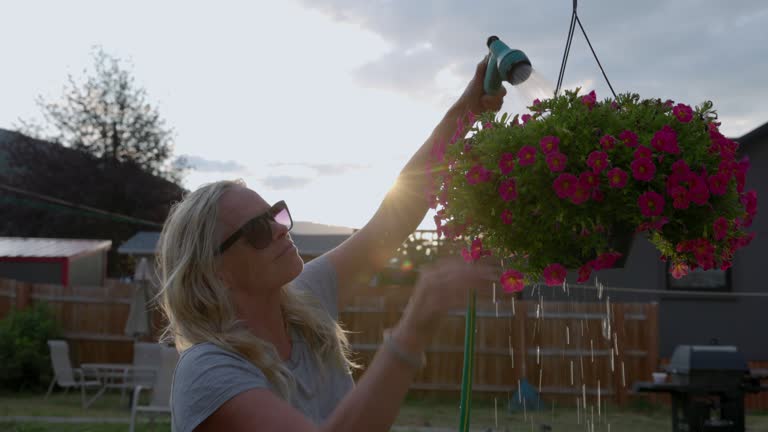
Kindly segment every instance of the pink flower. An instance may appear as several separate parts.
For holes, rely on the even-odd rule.
[[[588,281],[590,277],[593,268],[592,261],[590,261],[585,264],[578,269],[578,276],[577,281],[578,283],[582,283]]]
[[[514,169],[515,161],[515,154],[506,152],[500,158],[498,165],[502,174],[505,175],[512,171]]]
[[[689,269],[688,265],[682,262],[677,262],[672,264],[670,271],[671,275],[676,279],[679,279],[685,276],[689,273]]]
[[[656,132],[651,140],[652,147],[658,151],[662,151],[671,154],[679,154],[680,151],[677,140],[677,134],[669,125],[665,125],[662,129]]]
[[[482,243],[481,239],[477,238],[473,240],[469,251],[467,248],[463,248],[461,253],[466,262],[471,262],[475,261],[484,256],[490,256],[490,250],[484,250],[482,247]]]
[[[511,269],[504,272],[501,276],[500,281],[504,291],[508,293],[513,293],[523,291],[524,287],[524,283],[523,274],[516,270]]]
[[[616,252],[607,252],[598,256],[598,257],[594,262],[594,269],[596,270],[609,269],[613,267],[615,263],[623,254]]]
[[[687,105],[683,104],[677,104],[673,109],[673,115],[682,123],[686,123],[690,122],[693,116],[693,111],[691,107]]]
[[[703,176],[692,174],[689,178],[689,182],[690,186],[689,190],[689,194],[691,201],[699,205],[704,205],[708,203],[709,197],[709,190],[706,182]]]
[[[516,188],[516,184],[514,179],[507,179],[509,180],[502,181],[500,185],[498,190],[499,194],[504,201],[510,201],[515,199],[519,196]]]
[[[628,174],[621,169],[617,167],[608,171],[607,174],[609,186],[612,188],[623,188],[627,184],[628,178]]]
[[[483,128],[486,129],[491,129],[493,128],[493,124],[490,122],[486,122],[483,124]]]
[[[708,270],[714,267],[714,247],[708,240],[701,238],[694,241],[693,247],[692,251],[696,260],[703,270]]]
[[[741,201],[747,213],[747,215],[742,223],[743,226],[748,227],[752,225],[753,219],[757,212],[757,192],[753,190],[746,193],[741,196]]]
[[[528,114],[523,114],[521,117],[522,122],[523,124],[527,124],[532,118],[532,116]]]
[[[518,162],[520,166],[527,166],[531,165],[535,162],[536,158],[536,148],[530,145],[526,145],[521,148],[518,153]]]
[[[578,205],[582,204],[587,201],[590,197],[591,193],[591,189],[580,183],[577,183],[570,197],[571,202]]]
[[[547,266],[543,271],[543,275],[546,285],[551,286],[556,286],[561,285],[564,281],[567,274],[567,271],[565,267],[558,263],[554,263]]]
[[[728,220],[723,217],[718,217],[715,221],[713,226],[714,236],[716,241],[722,240],[727,234],[729,228],[729,224]]]
[[[726,194],[729,182],[729,178],[727,174],[723,173],[718,173],[708,177],[709,188],[712,195],[720,196]]]
[[[604,135],[600,140],[600,144],[604,150],[608,151],[613,149],[615,145],[615,141],[616,141],[614,137],[610,135]]]
[[[567,160],[565,155],[556,151],[551,153],[546,156],[546,162],[552,172],[559,172],[564,170]]]
[[[541,101],[537,98],[533,100],[532,104],[533,106],[537,106],[541,104]]]
[[[636,180],[643,181],[651,181],[655,175],[656,169],[655,165],[653,163],[652,159],[648,158],[641,158],[635,160],[631,163],[631,167],[633,176]]]
[[[505,209],[502,213],[500,217],[502,221],[505,225],[510,225],[513,221],[513,216],[512,212],[508,209]]]
[[[668,189],[668,194],[673,200],[673,207],[676,209],[687,209],[690,204],[690,198],[687,189],[681,186],[673,186]]]
[[[596,202],[603,202],[605,198],[604,194],[599,188],[595,188],[592,193],[592,199]]]
[[[581,102],[585,105],[591,110],[594,106],[596,102],[596,94],[594,90],[588,94],[582,97]]]
[[[646,217],[652,217],[661,215],[664,208],[664,200],[663,196],[653,191],[647,191],[640,196],[638,200],[638,205],[640,208],[642,215]]]
[[[491,172],[483,167],[483,166],[479,164],[474,166],[470,169],[466,175],[467,182],[471,185],[475,185],[480,183],[489,181],[491,177]]]
[[[745,156],[742,160],[737,163],[734,174],[736,178],[737,182],[737,190],[740,194],[743,192],[745,184],[745,179],[746,173],[750,166],[750,162],[748,156]]]
[[[644,158],[648,158],[652,157],[652,152],[650,148],[641,145],[639,146],[638,146],[633,155],[633,158],[636,159]]]
[[[599,173],[606,169],[608,164],[607,157],[608,157],[607,153],[600,151],[593,151],[588,155],[587,162],[588,166],[590,166],[595,173]]]
[[[555,136],[545,136],[540,140],[540,144],[543,154],[549,154],[558,151],[559,145],[559,138]]]
[[[598,175],[592,172],[586,171],[580,174],[579,179],[579,183],[588,189],[591,190],[599,185],[599,180]]]
[[[689,167],[685,160],[681,159],[673,163],[671,167],[674,174],[679,176],[685,180],[692,172]]]
[[[625,130],[619,134],[619,139],[622,140],[625,145],[632,148],[639,146],[638,138],[637,134],[629,130]]]
[[[553,186],[558,197],[562,199],[568,198],[573,194],[578,183],[578,179],[575,175],[567,173],[563,173],[558,176],[553,182]]]

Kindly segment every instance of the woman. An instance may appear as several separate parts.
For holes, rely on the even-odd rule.
[[[174,206],[163,228],[158,259],[162,285],[161,304],[170,324],[166,332],[182,353],[175,372],[171,402],[173,431],[388,431],[396,418],[401,403],[419,367],[439,314],[466,303],[467,288],[488,286],[499,277],[495,268],[485,264],[469,265],[457,260],[444,261],[421,271],[406,311],[356,385],[351,379],[347,337],[337,323],[338,295],[362,286],[379,270],[421,221],[429,208],[425,192],[428,180],[427,162],[433,143],[449,141],[469,112],[499,111],[505,92],[493,96],[482,93],[486,62],[482,60],[468,86],[417,153],[412,157],[370,222],[341,245],[304,266],[288,233],[293,221],[284,202],[270,205],[240,182],[219,182],[203,186]]]

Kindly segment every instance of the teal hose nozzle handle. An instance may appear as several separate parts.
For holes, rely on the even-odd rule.
[[[490,52],[484,82],[484,89],[487,94],[493,94],[498,92],[501,88],[503,79],[513,85],[519,84],[528,79],[532,71],[532,66],[530,61],[523,51],[510,48],[496,36],[490,36],[486,42]]]

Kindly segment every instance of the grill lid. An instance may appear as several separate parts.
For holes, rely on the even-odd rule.
[[[734,346],[706,345],[697,346],[685,345],[679,345],[675,350],[667,368],[669,372],[679,374],[687,374],[705,372],[738,372],[749,373],[749,368],[745,358],[741,352]]]

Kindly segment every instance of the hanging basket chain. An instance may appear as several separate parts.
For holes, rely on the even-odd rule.
[[[573,0],[573,10],[564,54],[561,65],[560,72],[555,92],[555,96],[557,96],[562,86],[567,60],[572,42],[576,22],[578,24],[599,67],[613,95],[615,100],[618,99],[616,94],[606,74],[602,65],[597,56],[577,13],[577,0]]]

